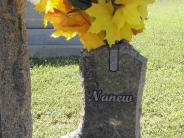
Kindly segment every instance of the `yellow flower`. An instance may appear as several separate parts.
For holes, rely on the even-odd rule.
[[[133,35],[134,35],[141,32],[144,28],[144,21],[147,17],[148,15],[147,8],[148,4],[154,2],[154,0],[115,0],[115,4],[118,4],[118,8],[110,1],[106,2],[106,0],[99,0],[98,3],[93,4],[86,12],[88,14],[92,17],[94,18],[94,19],[91,26],[89,30],[89,32],[95,33],[99,33],[101,31],[105,31],[106,33],[105,39],[107,40],[110,46],[116,42],[117,41],[124,39],[130,41],[131,41]]]
[[[85,13],[77,11],[77,10],[70,13],[66,14],[60,11],[55,10],[54,12],[49,12],[46,14],[45,15],[45,19],[49,21],[53,26],[56,31],[53,35],[55,37],[65,36],[68,40],[74,37],[75,35],[80,34],[86,33],[89,28],[90,24],[89,23],[88,17]]]
[[[95,17],[95,19],[92,23],[91,28],[90,26],[89,32],[94,33],[98,33],[102,31],[105,31],[106,33],[105,39],[107,40],[111,47],[115,42],[115,41],[120,40],[119,33],[117,26],[112,22],[113,14],[113,10],[114,10],[113,6],[111,2],[107,2],[104,0],[102,0],[98,2],[100,3],[95,4],[91,5],[93,6],[87,10],[86,9],[86,13],[93,17]]]
[[[148,13],[147,8],[149,4],[154,2],[156,0],[96,0],[92,0],[93,2],[92,6],[85,11],[80,10],[75,8],[69,0],[40,0],[38,4],[36,5],[35,9],[39,12],[45,12],[44,21],[44,25],[46,26],[48,21],[52,24],[55,30],[55,31],[51,36],[56,37],[64,36],[68,40],[78,35],[85,48],[89,51],[100,47],[104,45],[104,41],[106,40],[110,47],[117,42],[124,39],[131,42],[132,36],[143,31],[144,27],[144,20],[147,19]]]
[[[50,12],[51,12],[55,9],[53,8],[56,8],[59,3],[59,0],[40,0],[39,3],[38,2],[35,8],[37,11],[42,12],[47,12],[45,13]]]
[[[88,50],[89,51],[94,50],[92,49],[96,49],[104,45],[104,42],[100,35],[102,34],[96,34],[88,32],[89,33],[83,34],[80,35],[80,39],[84,46],[84,48]]]

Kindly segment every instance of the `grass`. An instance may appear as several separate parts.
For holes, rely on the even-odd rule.
[[[143,107],[141,124],[142,130],[142,138],[184,138],[184,12],[183,8],[184,2],[183,0],[159,0],[162,2],[158,2],[150,7],[150,14],[149,19],[146,24],[146,30],[135,38],[132,43],[142,54],[148,58],[148,64],[146,81],[143,99]],[[34,132],[33,133],[33,138],[58,138],[62,135],[73,130],[78,127],[81,107],[81,93],[79,72],[78,63],[78,57],[72,57],[70,58],[44,59],[31,59],[32,95],[32,103],[33,125]]]

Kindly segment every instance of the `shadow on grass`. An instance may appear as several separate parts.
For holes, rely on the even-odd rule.
[[[30,65],[32,69],[32,67],[43,66],[51,66],[56,67],[68,65],[75,65],[79,64],[79,56],[74,56],[70,57],[66,57],[50,58],[30,58]]]

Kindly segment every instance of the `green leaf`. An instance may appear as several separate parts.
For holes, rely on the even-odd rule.
[[[70,0],[73,6],[79,9],[84,10],[90,7],[91,5],[91,0]]]

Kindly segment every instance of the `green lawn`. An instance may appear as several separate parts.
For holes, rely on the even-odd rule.
[[[142,138],[184,138],[184,12],[183,8],[184,4],[184,0],[159,0],[162,2],[158,2],[150,7],[150,15],[146,25],[146,30],[135,38],[132,43],[142,54],[148,58],[148,65],[145,89],[144,90],[142,119],[141,123],[142,129]],[[81,106],[81,94],[78,60],[77,56],[72,58],[58,59],[46,59],[48,60],[34,59],[31,60],[32,94],[32,103],[33,125],[34,132],[33,133],[33,138],[59,138],[60,136],[77,128],[79,122]]]

